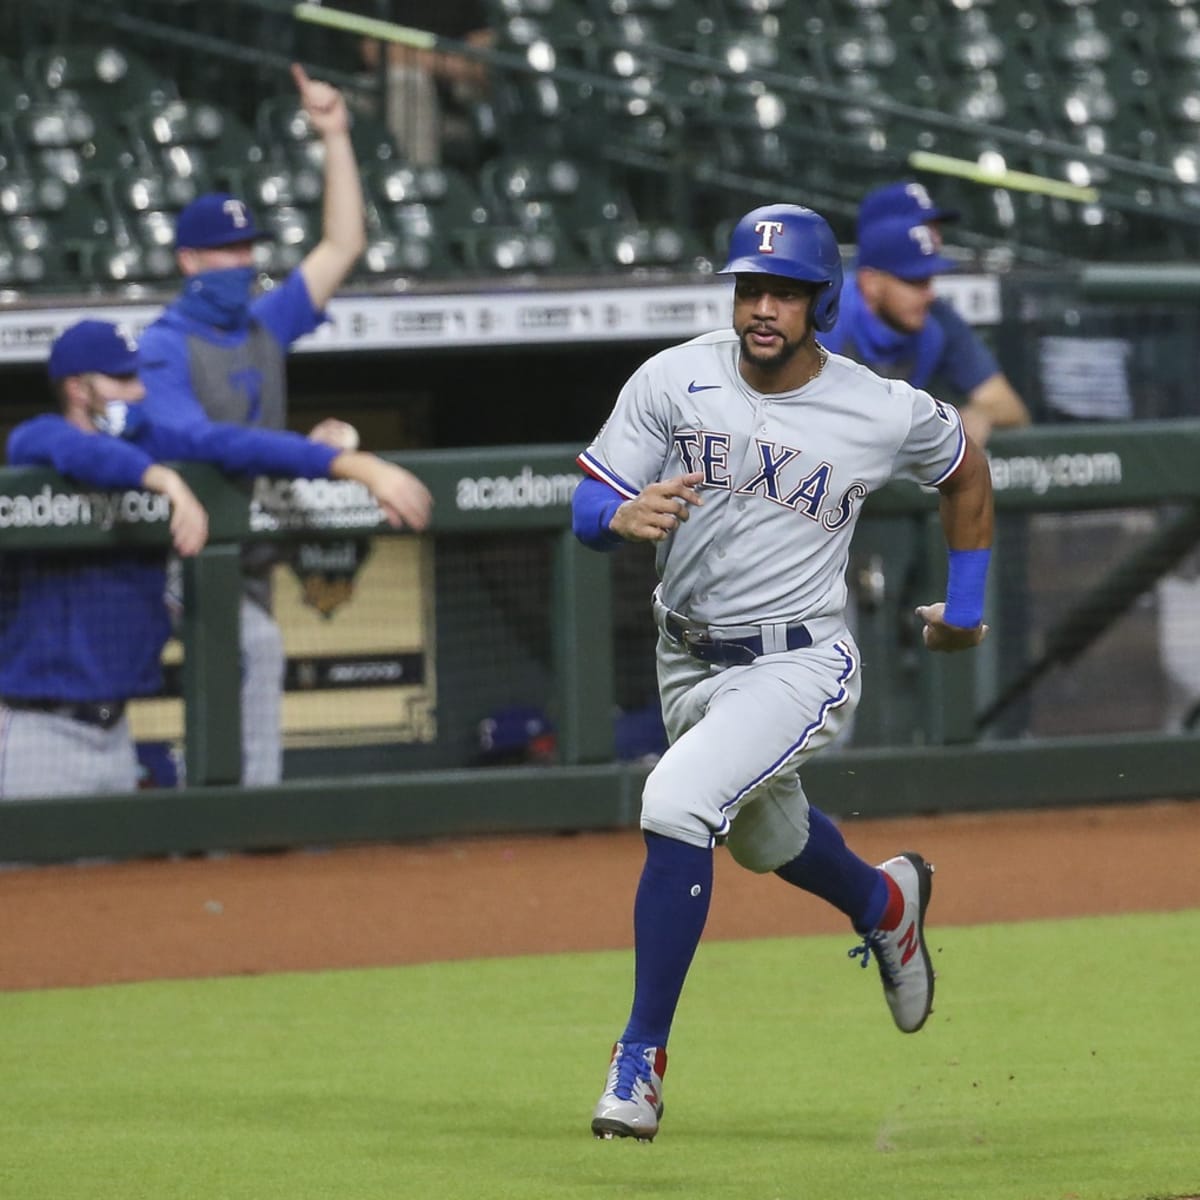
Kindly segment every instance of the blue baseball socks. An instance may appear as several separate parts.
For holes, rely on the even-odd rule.
[[[713,882],[713,851],[649,832],[644,834],[647,854],[634,905],[635,956],[635,985],[632,1012],[620,1041],[665,1047],[682,989],[707,919]]]
[[[825,900],[848,916],[857,932],[864,934],[876,929],[895,929],[903,915],[903,898],[896,883],[884,872],[861,859],[848,848],[839,830],[826,815],[809,805],[809,839],[801,853],[774,872],[782,879]]]

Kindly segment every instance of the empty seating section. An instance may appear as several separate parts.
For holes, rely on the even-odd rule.
[[[712,270],[728,218],[757,200],[804,199],[825,210],[848,242],[858,197],[879,181],[915,174],[908,157],[920,150],[1099,190],[1096,197],[1065,198],[934,173],[923,175],[944,203],[964,210],[966,237],[1070,255],[1166,256],[1200,249],[1200,0],[486,0],[496,53],[485,95],[472,106],[474,159],[436,168],[407,163],[378,115],[369,90],[352,97],[355,148],[363,171],[369,245],[356,274],[361,282],[462,276]],[[295,265],[321,234],[322,148],[282,76],[254,75],[262,96],[182,95],[149,54],[114,36],[0,57],[0,290],[131,291],[170,284],[174,214],[200,191],[219,187],[245,196],[275,236],[260,248],[262,268],[277,274]]]

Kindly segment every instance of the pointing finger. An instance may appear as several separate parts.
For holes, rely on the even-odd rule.
[[[290,69],[292,77],[298,89],[303,92],[311,81],[308,76],[302,65],[298,63],[292,63]]]

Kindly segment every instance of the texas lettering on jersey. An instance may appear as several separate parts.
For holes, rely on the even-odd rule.
[[[727,469],[733,434],[703,430],[682,430],[673,433],[673,444],[687,473],[703,473],[702,488],[727,490],[738,496],[758,496],[804,515],[833,533],[851,517],[854,501],[864,499],[869,489],[861,481],[855,481],[845,488],[836,504],[830,509],[826,504],[831,492],[834,466],[825,460],[806,472],[800,467],[791,471],[791,464],[802,456],[800,450],[759,439],[755,440],[759,470],[738,484],[732,480]]]

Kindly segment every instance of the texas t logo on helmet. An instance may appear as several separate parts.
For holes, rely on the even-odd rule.
[[[827,331],[836,324],[843,277],[840,251],[831,227],[817,212],[802,206],[783,204],[760,207],[743,216],[731,234],[729,260],[720,273],[727,274],[752,273],[771,274],[821,285],[813,308],[812,321],[817,331]]]
[[[758,221],[753,228],[762,235],[759,245],[759,250],[763,253],[775,253],[772,243],[775,234],[783,234],[785,225],[778,221]]]

